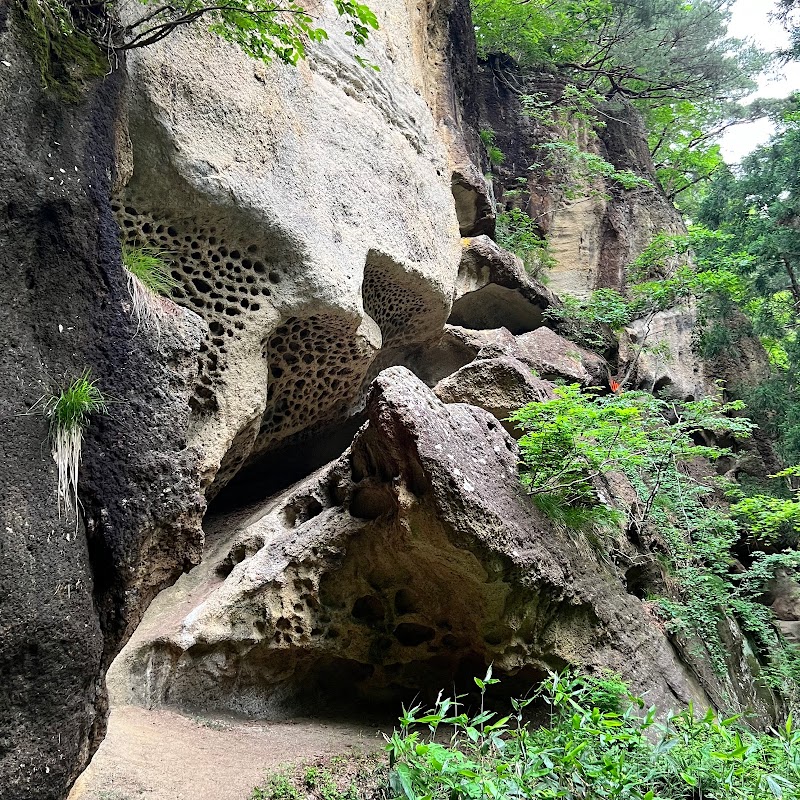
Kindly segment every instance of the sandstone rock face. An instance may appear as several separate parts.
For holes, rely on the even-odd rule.
[[[554,99],[559,97],[564,85],[548,74],[526,78],[516,75],[504,81],[503,74],[513,74],[515,67],[492,60],[478,75],[483,126],[496,132],[495,143],[505,155],[504,162],[493,169],[495,174],[494,191],[501,206],[518,204],[519,178],[528,178],[524,206],[546,239],[555,264],[548,270],[548,285],[557,294],[568,293],[582,298],[598,287],[623,288],[627,264],[638,256],[658,232],[679,233],[686,231],[679,214],[657,185],[641,118],[633,107],[617,105],[603,109],[606,126],[591,137],[577,130],[570,132],[584,150],[600,155],[620,170],[629,170],[652,183],[652,188],[645,186],[629,190],[599,179],[585,189],[571,188],[579,196],[569,199],[561,184],[569,175],[553,179],[530,172],[536,157],[534,147],[552,138],[552,131],[544,131],[538,123],[525,114],[519,99],[519,83],[524,86],[523,94],[542,93]],[[514,200],[507,200],[507,190],[515,190]]]
[[[769,588],[769,595],[771,602],[771,608],[777,620],[777,626],[788,640],[796,645],[800,645],[800,583],[782,570],[772,582]]]
[[[542,327],[532,332],[516,337],[518,357],[527,362],[543,378],[547,380],[563,379],[571,383],[579,383],[585,386],[605,386],[608,381],[608,366],[601,357],[560,336],[548,328]]]
[[[454,301],[449,322],[454,325],[475,329],[489,329],[505,327],[515,334],[533,330],[541,326],[543,322],[542,312],[557,301],[553,294],[538,281],[527,275],[521,260],[516,256],[503,249],[486,235],[463,239],[463,250],[455,286]]]
[[[648,391],[664,390],[676,397],[686,399],[698,399],[713,391],[713,385],[707,378],[703,366],[694,349],[694,334],[697,324],[696,308],[680,306],[633,322],[627,329],[627,339],[623,340],[622,359],[635,377],[631,384]]]
[[[201,347],[200,374],[193,400],[193,440],[205,453],[205,481],[221,486],[250,455],[269,450],[296,434],[345,417],[362,402],[365,385],[381,365],[394,362],[408,349],[437,338],[449,312],[460,251],[447,150],[431,111],[421,94],[426,88],[428,63],[419,46],[420,24],[398,0],[373,4],[381,25],[364,54],[381,72],[359,67],[338,19],[322,17],[331,37],[297,68],[259,64],[213,36],[185,32],[129,58],[129,117],[133,175],[118,197],[117,213],[127,242],[154,246],[173,260],[179,302],[202,316],[210,330]]]
[[[702,327],[695,304],[678,306],[635,321],[627,328],[621,346],[622,373],[629,373],[633,380],[632,384],[647,391],[664,391],[677,398],[692,399],[718,394],[717,380],[735,389],[738,385],[751,386],[765,380],[769,374],[770,368],[767,354],[757,337],[747,333],[739,338],[735,345],[713,358],[702,359],[698,349]]]
[[[187,567],[199,561],[202,544],[200,520],[204,507],[197,474],[198,455],[187,446],[188,400],[203,328],[194,314],[176,314],[159,339],[139,330],[133,320],[108,196],[114,169],[112,147],[120,84],[110,77],[79,106],[66,106],[41,91],[38,71],[19,43],[7,7],[0,10],[0,101],[4,138],[0,161],[0,279],[5,295],[0,311],[0,390],[4,412],[0,424],[0,720],[0,797],[4,800],[60,800],[103,736],[107,703],[103,673],[153,596]],[[110,402],[109,416],[92,418],[83,440],[79,496],[82,506],[79,519],[57,514],[57,468],[49,454],[47,421],[29,410],[46,394],[55,391],[88,368]]]
[[[407,691],[433,693],[494,663],[497,670],[529,684],[547,669],[575,665],[616,669],[663,708],[693,700],[706,703],[705,694],[681,666],[670,645],[639,599],[625,592],[619,575],[610,567],[601,567],[576,539],[565,535],[537,513],[518,485],[516,445],[489,413],[465,404],[444,405],[406,369],[386,369],[374,382],[368,403],[368,420],[345,455],[263,509],[233,540],[220,545],[206,564],[160,597],[162,613],[155,606],[115,666],[111,681],[116,701],[225,709],[261,716],[277,716],[336,695],[353,704],[395,700]]]

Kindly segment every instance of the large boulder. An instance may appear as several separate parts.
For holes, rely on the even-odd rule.
[[[617,671],[662,708],[709,700],[682,665],[643,601],[625,591],[621,574],[595,556],[587,543],[558,529],[537,512],[518,484],[516,444],[491,414],[467,404],[444,404],[404,367],[385,370],[373,384],[368,403],[368,421],[344,455],[254,515],[244,529],[222,541],[201,567],[162,594],[115,666],[110,681],[117,702],[223,709],[259,716],[276,716],[338,697],[355,706],[453,687],[493,663],[512,691],[522,691],[549,670],[573,666]]]
[[[310,48],[308,60],[295,68],[278,63],[265,66],[215,36],[186,30],[128,57],[131,176],[117,194],[116,211],[126,241],[163,251],[172,262],[178,303],[197,312],[208,324],[193,399],[192,442],[204,453],[204,481],[218,489],[251,457],[283,445],[295,437],[346,418],[363,403],[364,387],[381,366],[398,361],[410,349],[437,339],[449,313],[460,253],[459,227],[453,200],[448,150],[441,126],[420,91],[434,76],[422,41],[427,35],[398,0],[380,0],[371,6],[381,24],[362,53],[379,71],[358,65],[353,45],[332,7],[319,10],[331,38]]]
[[[437,384],[435,390],[437,397],[445,403],[467,403],[484,409],[497,418],[508,432],[518,437],[518,433],[513,423],[506,420],[515,411],[528,404],[552,398],[552,384],[535,377],[528,366],[516,359],[506,356],[478,359],[466,365]]]
[[[560,336],[548,328],[542,327],[530,332],[516,337],[516,347],[519,358],[529,364],[541,378],[548,380],[561,379],[571,383],[579,383],[585,386],[605,386],[608,382],[608,365],[600,356]]]

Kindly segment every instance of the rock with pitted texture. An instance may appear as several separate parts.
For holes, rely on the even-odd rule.
[[[444,404],[405,368],[385,370],[373,383],[368,402],[368,421],[342,458],[303,481],[253,517],[253,521],[211,554],[202,567],[162,594],[115,666],[110,680],[115,701],[224,709],[259,716],[278,716],[339,697],[355,707],[423,692],[426,697],[470,678],[492,662],[511,691],[522,691],[551,668],[613,669],[665,709],[708,698],[685,670],[645,603],[625,591],[621,575],[575,536],[566,535],[538,513],[518,484],[516,444],[491,414],[468,404]]]
[[[199,314],[207,323],[193,399],[192,441],[204,454],[204,481],[218,491],[247,460],[319,428],[344,420],[363,404],[365,386],[382,365],[395,363],[415,347],[437,340],[450,309],[460,253],[459,225],[452,193],[448,138],[424,97],[448,65],[421,41],[428,35],[400,0],[379,0],[371,5],[381,24],[362,53],[379,71],[359,66],[346,28],[330,6],[319,10],[330,39],[310,47],[308,59],[295,68],[277,62],[266,66],[219,39],[199,31],[179,31],[161,43],[129,55],[130,85],[128,112],[133,171],[115,199],[118,218],[126,242],[156,248],[171,261],[176,301]]]
[[[0,799],[5,800],[62,800],[104,735],[107,705],[104,673],[154,595],[200,558],[203,537],[199,522],[206,505],[199,490],[198,454],[187,446],[189,398],[203,326],[197,315],[173,308],[159,335],[136,326],[109,200],[114,165],[113,144],[121,84],[115,75],[88,89],[83,102],[69,106],[42,90],[38,68],[21,44],[13,13],[0,7],[0,95],[4,141],[0,156],[0,280],[5,298],[0,307],[0,452]],[[109,402],[108,415],[93,414],[83,436],[78,494],[80,513],[58,513],[57,467],[51,457],[47,421],[40,411],[43,396],[56,395],[87,368]]]

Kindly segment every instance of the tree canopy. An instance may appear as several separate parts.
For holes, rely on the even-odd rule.
[[[485,57],[494,53],[506,53],[523,67],[550,70],[609,99],[618,97],[665,101],[679,99],[729,99],[740,96],[754,87],[750,74],[762,64],[763,55],[751,47],[727,36],[728,3],[712,0],[688,4],[678,0],[493,0],[473,0],[473,15],[479,52]]]

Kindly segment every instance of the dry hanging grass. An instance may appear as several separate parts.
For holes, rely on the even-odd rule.
[[[176,284],[170,273],[167,263],[162,259],[160,254],[141,248],[122,247],[122,262],[127,274],[127,282],[132,302],[132,314],[137,322],[137,332],[142,325],[153,328],[160,335],[161,316],[172,311],[172,306],[167,298]]]
[[[66,516],[74,508],[77,520],[78,499],[77,495],[78,475],[81,456],[82,434],[92,413],[107,413],[107,402],[91,377],[88,368],[59,392],[58,396],[54,394],[41,400],[42,410],[50,425],[49,435],[52,455],[58,469],[58,511],[61,518],[62,508]]]

